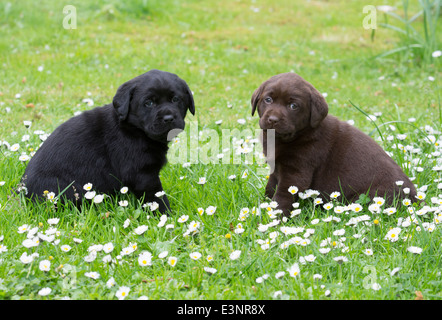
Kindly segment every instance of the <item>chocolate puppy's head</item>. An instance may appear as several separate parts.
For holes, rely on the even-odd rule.
[[[173,73],[156,70],[151,70],[121,85],[113,99],[113,105],[122,124],[133,126],[143,131],[150,138],[154,140],[166,143],[170,139],[169,132],[175,132],[175,129],[183,130],[185,125],[184,119],[188,109],[192,114],[196,113],[192,94],[186,82]]]
[[[255,90],[251,99],[252,109],[253,116],[257,108],[260,118],[259,122],[261,129],[274,129],[276,137],[285,141],[289,141],[295,138],[296,134],[307,128],[316,128],[326,116],[328,112],[328,106],[324,98],[313,86],[298,75],[294,73],[283,73],[272,77],[263,83],[259,88]]]

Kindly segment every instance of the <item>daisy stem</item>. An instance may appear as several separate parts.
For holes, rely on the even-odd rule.
[[[341,264],[337,265],[339,266],[338,275],[339,279],[339,283],[343,282],[342,281],[342,268]]]
[[[91,214],[93,206],[94,206],[94,202],[92,201],[91,200],[90,206],[88,212],[89,216]]]
[[[382,133],[379,128],[375,121],[373,121],[369,115],[363,110],[357,106],[350,100],[349,99],[350,104],[351,104],[360,112],[366,116],[369,120],[369,121],[373,123],[377,130],[382,141],[384,141],[384,137],[383,137]]]
[[[313,219],[315,212],[316,206],[313,204],[311,216],[311,219]]]
[[[32,265],[35,263],[32,261],[29,266],[29,268],[28,272],[26,276],[26,279],[28,279],[31,271],[32,269]]]

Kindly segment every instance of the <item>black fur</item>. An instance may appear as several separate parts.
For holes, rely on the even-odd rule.
[[[163,190],[159,175],[160,170],[166,162],[166,155],[168,148],[168,133],[173,129],[184,129],[184,119],[188,109],[194,115],[195,109],[192,93],[185,82],[174,74],[157,70],[152,70],[127,82],[120,86],[111,104],[86,111],[62,124],[49,136],[29,162],[22,180],[26,187],[30,198],[42,198],[45,190],[57,194],[68,187],[63,196],[79,205],[85,192],[82,187],[87,183],[93,183],[93,190],[110,195],[119,191],[122,186],[126,186],[139,198],[145,196],[144,201],[158,201],[160,213],[170,210],[168,199],[165,195],[160,199],[155,197],[155,193]]]

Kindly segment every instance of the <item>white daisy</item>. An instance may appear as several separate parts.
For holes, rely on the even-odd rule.
[[[296,277],[298,276],[300,272],[299,265],[296,263],[291,266],[291,267],[287,269],[288,272],[291,277]]]
[[[197,252],[194,252],[190,253],[190,258],[193,260],[197,260],[202,256],[201,253]]]
[[[120,300],[124,300],[128,295],[130,291],[130,288],[126,286],[122,286],[117,290],[116,295],[116,297]]]
[[[408,251],[415,254],[421,254],[423,250],[422,248],[414,246],[411,246],[407,248],[407,252]]]
[[[236,250],[232,252],[229,257],[231,260],[235,260],[239,258],[241,254],[241,251],[240,250]]]

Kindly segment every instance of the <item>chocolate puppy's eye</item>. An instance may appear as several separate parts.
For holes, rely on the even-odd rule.
[[[179,97],[175,96],[172,98],[172,102],[175,103],[179,101],[180,100]]]
[[[266,97],[264,100],[266,104],[269,104],[273,102],[273,101],[271,97]]]
[[[154,101],[150,99],[146,101],[144,105],[147,107],[152,107],[154,105]]]
[[[299,107],[295,104],[293,103],[289,105],[289,108],[293,110],[297,109]]]

